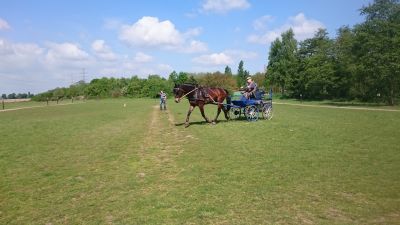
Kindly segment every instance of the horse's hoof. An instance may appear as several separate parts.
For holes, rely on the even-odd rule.
[[[185,128],[189,127],[191,125],[189,123],[185,123]]]
[[[214,121],[211,122],[212,125],[216,125],[216,122]]]

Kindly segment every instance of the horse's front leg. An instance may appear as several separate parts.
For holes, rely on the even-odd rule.
[[[188,127],[189,125],[189,118],[192,112],[195,107],[196,106],[190,105],[187,115],[185,125],[185,127]]]

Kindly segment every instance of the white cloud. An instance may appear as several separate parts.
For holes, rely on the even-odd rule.
[[[274,17],[270,15],[267,15],[263,16],[253,21],[253,28],[258,31],[259,30],[265,30],[267,28],[267,24],[272,22],[273,20],[274,22]]]
[[[313,37],[314,33],[320,28],[326,27],[320,22],[316,20],[311,19],[307,19],[303,13],[300,13],[293,17],[289,17],[285,24],[275,29],[267,30],[260,34],[252,34],[248,36],[247,40],[252,43],[265,44],[269,44],[277,38],[284,32],[291,28],[292,28],[295,35],[295,38],[299,41],[305,40],[305,39]],[[258,30],[255,27],[265,29],[267,25],[260,22],[264,19],[260,18],[253,23],[253,25],[256,31]],[[267,19],[266,23],[270,22]]]
[[[136,54],[134,58],[135,62],[142,63],[148,62],[152,61],[153,57],[144,53],[140,52],[136,53]]]
[[[197,28],[192,28],[187,31],[184,33],[184,37],[191,37],[200,35],[202,31],[202,28],[200,27],[195,27]]]
[[[195,63],[201,64],[204,65],[216,66],[223,65],[228,65],[233,63],[233,59],[228,55],[224,53],[212,53],[214,54],[202,55],[193,59],[192,61]]]
[[[246,9],[250,7],[250,3],[247,2],[247,0],[205,0],[202,6],[202,10],[212,12],[221,13],[225,13],[232,10],[241,9]]]
[[[11,29],[10,24],[9,26],[8,22],[1,18],[0,19],[0,30],[2,30]]]
[[[178,30],[176,30],[174,24],[168,20],[164,21],[159,21],[159,19],[155,17],[143,17],[135,23],[131,25],[123,25],[119,38],[126,43],[132,46],[164,46],[162,45],[171,46],[176,46],[182,44],[183,42],[182,36]]]
[[[279,31],[269,31],[264,34],[260,35],[253,34],[248,36],[247,40],[251,43],[266,44],[273,42],[275,39],[280,37],[281,32],[283,32],[286,30],[280,30],[279,28]]]
[[[160,74],[170,74],[173,70],[172,66],[171,66],[167,64],[158,64],[156,67]]]
[[[155,61],[152,56],[139,52],[132,56],[119,56],[114,60],[94,60],[100,56],[108,59],[112,58],[109,54],[111,50],[103,40],[96,40],[89,46],[93,50],[88,53],[78,44],[74,43],[46,43],[43,47],[33,43],[17,43],[4,40],[0,38],[0,88],[4,93],[21,92],[29,92],[37,93],[58,87],[66,86],[70,85],[72,81],[76,81],[82,78],[81,72],[84,67],[86,70],[86,82],[96,77],[107,76],[117,77],[137,75],[141,77],[146,77],[150,74],[159,74],[163,76],[168,74],[173,70],[171,66],[162,62]]]
[[[198,57],[193,58],[192,61],[193,62],[200,65],[212,67],[208,69],[220,69],[220,66],[224,66],[228,65],[232,66],[237,63],[241,60],[250,60],[254,59],[258,57],[258,54],[255,52],[229,49],[219,53],[205,54]],[[199,70],[204,70],[204,68],[199,68]]]
[[[208,48],[206,44],[202,42],[193,40],[191,40],[190,43],[185,46],[179,47],[178,46],[177,51],[184,53],[195,53],[204,52],[208,51]]]
[[[314,34],[319,28],[324,28],[325,26],[320,22],[316,20],[311,19],[307,19],[303,13],[300,13],[294,17],[290,17],[289,19],[289,23],[292,24],[292,28],[294,32],[294,33],[299,40],[303,40],[307,38],[311,38]]]
[[[44,49],[33,43],[15,43],[0,39],[0,88],[4,93],[36,91],[35,86],[43,85],[46,81],[44,77],[43,63]],[[36,82],[37,78],[41,80],[41,82]]]
[[[118,38],[125,43],[133,47],[147,47],[158,48],[184,53],[191,53],[204,52],[208,50],[207,45],[200,41],[192,39],[192,37],[197,36],[202,32],[202,28],[198,27],[189,29],[189,30],[183,33],[176,29],[174,24],[170,20],[163,21],[159,21],[159,19],[155,17],[143,17],[135,23],[131,25],[123,25]]]
[[[238,61],[243,60],[254,59],[258,57],[258,54],[255,52],[239,50],[225,50],[224,53],[229,56],[235,61],[240,62]]]
[[[44,49],[35,44],[31,43],[14,43],[6,41],[7,40],[0,39],[0,67],[3,71],[10,68],[24,69],[26,67],[32,65],[37,64],[39,60],[41,60],[43,55]]]
[[[122,23],[119,19],[112,18],[108,18],[104,20],[103,27],[106,29],[112,30],[116,30],[120,28],[123,24]]]
[[[76,44],[65,42],[67,43],[60,43],[62,44],[54,43],[48,43],[49,49],[46,55],[46,59],[51,62],[62,61],[77,61],[88,60],[89,58],[89,54],[84,51]]]
[[[117,56],[111,49],[108,45],[106,45],[104,40],[96,40],[91,44],[92,49],[97,57],[100,59],[107,61],[113,61],[117,59],[118,58]]]
[[[166,75],[173,71],[172,67],[170,65],[166,64],[158,63],[160,64],[154,63],[150,65],[143,65],[143,63],[136,61],[136,56],[132,59],[128,58],[117,67],[114,67],[114,73],[119,75],[123,74],[128,75],[137,75],[140,77],[146,77],[151,74]],[[105,75],[109,76],[111,74],[109,73],[105,73]],[[112,71],[107,71],[110,72]]]

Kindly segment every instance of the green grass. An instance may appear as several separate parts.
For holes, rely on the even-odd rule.
[[[394,110],[400,110],[400,105],[398,105],[390,106],[384,103],[372,103],[356,101],[346,101],[324,100],[319,101],[315,100],[306,100],[302,101],[297,99],[282,99],[275,97],[273,98],[274,102],[281,103],[299,104],[310,105],[332,106],[345,107],[369,108],[385,109]]]
[[[270,121],[247,122],[243,120],[227,122],[223,120],[215,126],[204,123],[197,108],[191,116],[192,125],[186,129],[181,125],[185,118],[188,104],[184,101],[178,105],[169,100],[170,113],[162,112],[153,107],[159,101],[146,99],[95,100],[82,104],[19,110],[0,113],[1,128],[0,163],[0,224],[397,224],[400,219],[400,146],[400,112],[392,112],[348,110],[280,105],[274,105],[274,118]],[[216,110],[215,106],[206,106],[206,112],[209,117],[214,117]]]
[[[27,101],[29,102],[5,102],[4,104],[4,108],[5,110],[10,109],[22,108],[29,107],[42,107],[47,106],[47,102]],[[64,99],[66,100],[59,101],[59,104],[70,104],[73,102],[69,99]],[[57,102],[55,101],[49,101],[48,105],[51,106],[57,105]],[[3,110],[1,100],[0,102],[0,111],[1,113],[2,108]],[[84,101],[79,101],[75,100],[74,103],[80,103]]]

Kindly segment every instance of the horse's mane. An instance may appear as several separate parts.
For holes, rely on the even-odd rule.
[[[198,86],[198,85],[190,83],[184,83],[180,85],[183,86],[187,86],[194,87]]]

